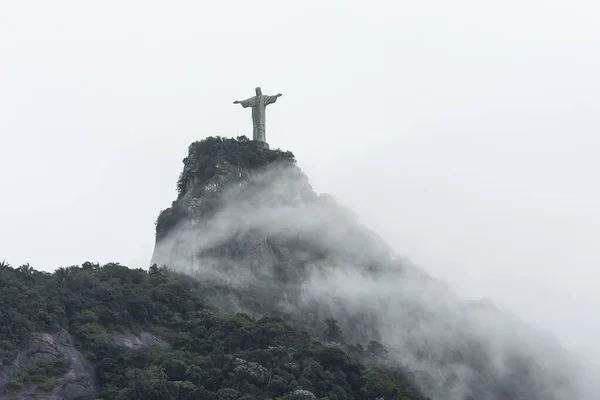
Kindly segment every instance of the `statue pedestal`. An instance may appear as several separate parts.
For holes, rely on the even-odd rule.
[[[261,141],[256,141],[257,145],[262,148],[268,150],[269,150],[269,146],[268,143]]]

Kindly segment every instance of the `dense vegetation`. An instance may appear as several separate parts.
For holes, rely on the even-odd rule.
[[[303,332],[293,329],[278,318],[253,319],[244,314],[220,315],[206,306],[199,283],[189,277],[155,266],[148,270],[132,269],[113,263],[102,266],[90,263],[59,269],[53,273],[36,271],[28,265],[16,268],[0,262],[0,360],[6,366],[27,346],[34,332],[50,332],[64,327],[74,337],[77,348],[93,363],[101,391],[99,398],[106,399],[307,399],[314,398],[308,391],[321,399],[421,399],[399,371],[370,361],[386,356],[381,344],[373,342],[366,348],[345,345],[342,332],[335,320],[327,320],[321,343]],[[29,382],[39,382],[39,391],[50,391],[60,384],[60,376],[68,367],[62,358],[49,363],[26,366],[5,389],[14,393]],[[168,347],[153,345],[134,350],[119,346],[114,339],[113,332],[141,332],[151,332],[168,343]]]
[[[180,204],[182,196],[186,193],[188,179],[192,176],[196,178],[197,186],[200,188],[215,175],[215,167],[223,162],[227,162],[245,169],[255,170],[272,163],[276,162],[295,165],[296,161],[293,153],[289,151],[273,150],[267,149],[260,143],[249,139],[245,136],[240,136],[235,139],[216,136],[193,142],[188,149],[188,156],[183,159],[184,169],[177,182],[178,198],[167,208],[160,212],[156,222],[156,236],[158,240],[187,215],[187,209]]]
[[[202,181],[206,181],[213,177],[215,172],[215,165],[219,164],[225,161],[229,162],[233,164],[238,164],[246,168],[257,169],[268,164],[279,161],[295,164],[296,160],[292,152],[286,151],[265,149],[261,143],[250,140],[245,136],[239,136],[238,139],[217,137],[209,137],[200,141],[193,142],[188,149],[188,156],[182,160],[186,168],[186,172],[200,177]],[[185,188],[185,174],[182,172],[177,184],[178,194],[182,195]]]
[[[5,389],[7,393],[19,393],[26,385],[30,383],[36,384],[39,392],[50,392],[60,385],[60,377],[69,370],[70,362],[66,357],[59,357],[52,360],[40,360],[35,362],[25,363],[21,368],[17,376],[7,384]]]

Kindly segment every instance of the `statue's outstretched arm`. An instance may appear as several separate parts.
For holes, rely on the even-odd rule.
[[[268,105],[273,103],[276,102],[277,98],[278,98],[283,95],[280,92],[279,94],[270,96],[264,96],[265,98],[265,105]]]
[[[234,101],[234,104],[241,104],[243,108],[249,107],[253,107],[256,103],[256,97],[252,97],[250,98],[245,100],[239,101],[238,100]]]

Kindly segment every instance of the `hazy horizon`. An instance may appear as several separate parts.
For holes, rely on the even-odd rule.
[[[0,259],[45,270],[88,261],[117,262],[134,267],[147,267],[152,253],[156,216],[176,197],[175,184],[189,143],[207,136],[251,136],[250,111],[231,103],[251,96],[257,85],[267,94],[284,93],[267,111],[267,140],[272,147],[292,151],[318,193],[328,193],[361,216],[360,221],[383,237],[397,252],[436,277],[446,281],[464,298],[487,298],[539,328],[554,333],[566,347],[600,365],[598,271],[600,260],[595,243],[600,234],[600,190],[594,183],[600,162],[596,155],[600,142],[600,56],[596,50],[600,37],[595,2],[539,1],[488,4],[472,1],[414,3],[338,1],[325,3],[309,1],[291,6],[276,1],[219,3],[182,2],[161,6],[138,1],[95,4],[70,1],[20,3],[0,0],[0,133],[1,202]]]

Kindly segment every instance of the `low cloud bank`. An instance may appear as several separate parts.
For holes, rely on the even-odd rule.
[[[388,350],[390,362],[402,365],[428,395],[435,399],[449,400],[554,399],[596,399],[592,370],[578,361],[547,334],[536,331],[515,317],[496,308],[488,302],[465,302],[445,286],[405,260],[399,260],[391,249],[374,233],[359,225],[351,212],[342,208],[329,195],[316,196],[305,177],[297,168],[272,168],[251,176],[247,182],[219,189],[216,193],[181,202],[188,210],[189,218],[157,245],[153,262],[164,264],[192,275],[202,281],[229,291],[214,300],[229,310],[259,315],[266,310],[277,310],[290,316],[334,317],[339,321],[349,341],[379,340]],[[200,211],[211,196],[218,199],[218,207],[211,213]]]

